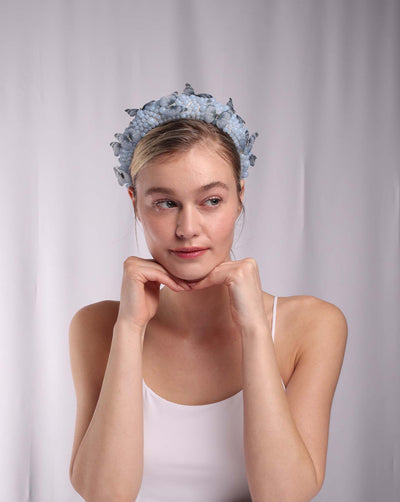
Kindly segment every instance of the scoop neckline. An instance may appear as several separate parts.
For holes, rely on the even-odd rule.
[[[164,398],[158,394],[152,389],[148,386],[143,377],[142,381],[145,388],[152,394],[157,398],[167,403],[177,407],[196,408],[202,408],[209,407],[221,404],[231,400],[236,397],[243,393],[243,388],[239,391],[231,396],[222,400],[216,402],[197,405],[188,405],[174,402]]]
[[[231,400],[243,393],[243,389],[242,389],[233,395],[225,399],[216,402],[199,405],[187,405],[179,403],[174,402],[166,399],[158,394],[146,384],[144,378],[142,378],[143,386],[152,394],[158,399],[167,403],[173,406],[179,407],[194,408],[202,408],[209,407],[221,404]],[[274,295],[273,308],[272,333],[272,337],[273,345],[275,342],[274,338],[275,332],[275,318],[278,295]],[[286,393],[286,387],[281,376],[281,381],[284,389]]]

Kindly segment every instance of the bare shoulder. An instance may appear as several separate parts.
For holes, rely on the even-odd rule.
[[[317,297],[309,295],[294,295],[296,296],[279,297],[278,300],[279,304],[284,311],[286,316],[289,316],[291,321],[294,318],[300,319],[304,322],[314,322],[318,319],[326,317],[340,319],[345,322],[346,319],[341,309],[334,304]]]
[[[303,325],[301,344],[305,348],[311,343],[315,342],[316,338],[326,337],[347,340],[347,320],[342,310],[335,304],[314,296],[301,296],[293,298],[298,298],[297,303],[297,307],[301,313],[301,317]]]
[[[70,323],[70,334],[75,332],[76,330],[71,329],[74,326],[79,324],[79,329],[78,329],[80,336],[89,338],[94,335],[105,339],[105,341],[112,336],[112,331],[118,315],[119,305],[119,301],[108,300],[104,300],[87,305],[78,310],[74,315]]]
[[[297,340],[299,347],[307,345],[311,339],[315,338],[315,333],[319,333],[321,337],[325,333],[329,333],[330,336],[347,337],[347,323],[345,315],[339,307],[334,304],[320,298],[309,295],[295,295],[297,296],[280,297],[278,301],[280,305],[284,324],[289,330],[289,325],[294,326],[298,335]],[[320,329],[324,327],[330,329]]]
[[[93,322],[104,323],[108,324],[111,322],[115,323],[116,318],[118,314],[119,306],[119,301],[108,300],[104,300],[90,304],[89,304],[81,308],[74,314],[73,319],[79,316],[82,319],[88,320],[89,322]]]
[[[109,300],[105,300],[84,306],[75,313],[70,322],[69,329],[69,342],[71,363],[75,384],[83,376],[81,372],[83,371],[91,376],[92,383],[94,387],[101,387],[103,377],[109,354],[112,338],[113,328],[117,318],[119,306],[119,302]]]
[[[345,316],[339,307],[318,297],[307,295],[295,295],[293,296],[279,296],[277,302],[275,336],[275,345],[280,369],[285,381],[289,381],[301,357],[306,353],[316,350],[318,346],[328,352],[333,350],[338,352],[338,358],[344,351],[347,338],[347,324]],[[273,295],[264,292],[264,299],[266,311],[269,319],[272,320]],[[331,343],[326,343],[328,336]]]
[[[301,333],[302,340],[313,328],[322,324],[329,325],[335,324],[338,329],[334,330],[342,334],[347,331],[347,323],[345,315],[338,306],[315,296],[307,295],[298,295],[294,296],[289,296],[279,297],[279,301],[281,310],[284,314],[285,322],[296,325],[296,331]]]

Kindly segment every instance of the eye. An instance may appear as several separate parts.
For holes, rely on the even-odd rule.
[[[162,201],[157,201],[153,204],[157,207],[160,207],[164,209],[169,209],[175,206],[176,205],[174,201],[170,200],[160,200]],[[162,206],[162,204],[166,204],[166,206]]]
[[[210,206],[214,206],[214,207],[218,206],[222,199],[221,199],[218,197],[211,197],[213,198],[209,198],[206,202],[211,202]]]

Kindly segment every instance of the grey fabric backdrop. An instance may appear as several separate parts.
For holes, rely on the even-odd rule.
[[[264,291],[281,296],[310,294],[338,305],[347,317],[349,328],[347,350],[332,409],[326,478],[318,502],[394,502],[399,500],[400,422],[399,383],[400,268],[399,257],[400,155],[399,138],[400,2],[392,0],[195,1],[51,0],[35,2],[2,0],[0,5],[1,105],[0,133],[2,166],[1,197],[1,365],[0,501],[67,502],[82,500],[69,484],[68,473],[75,421],[75,397],[69,363],[68,327],[71,317],[81,306],[105,299],[119,299],[123,260],[131,254],[149,257],[141,232],[136,247],[133,214],[127,192],[117,184],[112,168],[117,163],[109,144],[130,120],[125,110],[192,84],[196,92],[209,92],[223,102],[230,97],[251,131],[260,133],[253,149],[258,158],[246,183],[246,215],[244,227],[233,248],[238,259],[253,255],[259,263]]]

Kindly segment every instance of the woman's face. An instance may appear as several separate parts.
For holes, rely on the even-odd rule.
[[[215,267],[222,262],[231,260],[230,252],[234,236],[235,222],[241,211],[235,180],[231,166],[213,148],[195,144],[188,152],[179,152],[170,157],[158,158],[141,170],[136,180],[136,202],[131,187],[129,193],[136,205],[136,214],[142,224],[147,245],[153,258],[174,276],[186,280],[198,280],[206,276]],[[198,247],[206,250],[202,253],[192,254],[178,254],[175,249]],[[244,183],[241,179],[242,189],[240,199],[244,197]]]

